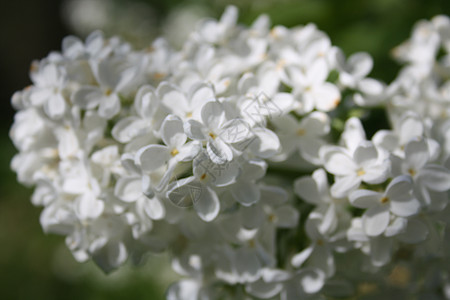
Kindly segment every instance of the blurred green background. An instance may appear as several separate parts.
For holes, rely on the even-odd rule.
[[[347,55],[359,51],[367,51],[373,56],[375,63],[372,76],[388,82],[397,74],[399,67],[390,57],[390,50],[408,37],[415,22],[421,19],[428,19],[437,14],[450,14],[450,0],[256,0],[204,0],[192,1],[169,0],[163,1],[139,0],[18,0],[12,1],[2,0],[0,4],[0,91],[1,97],[0,118],[0,179],[0,299],[163,299],[165,290],[175,275],[168,269],[168,259],[164,256],[150,257],[146,264],[137,268],[128,266],[110,275],[105,275],[91,263],[81,264],[74,261],[64,244],[63,237],[43,234],[39,222],[40,208],[33,207],[29,200],[32,191],[19,185],[9,167],[9,163],[15,151],[8,137],[8,131],[12,123],[14,112],[10,105],[10,98],[13,92],[29,85],[28,71],[31,60],[45,57],[51,50],[59,50],[62,38],[69,34],[85,36],[88,32],[97,28],[104,30],[107,35],[119,34],[139,47],[145,45],[161,33],[169,36],[174,44],[178,43],[184,28],[191,28],[193,20],[203,16],[219,17],[226,5],[233,4],[240,8],[240,23],[249,24],[261,13],[269,14],[273,23],[291,26],[312,22],[329,35],[334,45],[341,47]]]

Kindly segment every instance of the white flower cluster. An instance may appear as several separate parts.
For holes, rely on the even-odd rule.
[[[450,213],[448,204],[450,183],[450,19],[442,16],[417,24],[411,40],[396,49],[395,54],[407,64],[390,86],[368,77],[374,63],[367,53],[358,53],[346,58],[324,33],[311,24],[290,29],[280,26],[270,29],[269,19],[262,15],[248,28],[237,25],[237,9],[229,6],[219,20],[203,20],[189,37],[180,51],[172,50],[162,38],[147,49],[137,52],[117,38],[106,39],[100,32],[93,33],[83,42],[71,36],[63,40],[63,50],[31,65],[32,85],[14,95],[12,101],[18,111],[10,135],[19,151],[11,163],[21,183],[36,186],[32,199],[33,204],[42,206],[41,223],[45,231],[65,235],[67,245],[79,262],[92,258],[104,271],[111,271],[129,259],[138,263],[147,252],[169,251],[173,269],[187,278],[172,285],[167,294],[167,299],[319,299],[381,293],[420,293],[450,296]],[[387,130],[378,119],[370,119],[377,131],[369,140],[360,119],[352,116],[355,109],[361,111],[363,120],[381,108],[387,113],[391,128]]]

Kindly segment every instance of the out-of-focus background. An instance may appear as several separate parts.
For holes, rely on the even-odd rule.
[[[390,58],[390,50],[408,37],[414,23],[420,19],[428,19],[437,14],[450,14],[450,0],[442,0],[243,0],[19,0],[0,0],[0,229],[0,299],[162,299],[170,281],[176,278],[168,266],[167,256],[150,257],[146,264],[137,268],[129,266],[106,276],[92,263],[80,264],[75,261],[65,246],[63,237],[43,234],[39,222],[40,208],[33,207],[29,200],[31,190],[19,185],[8,165],[15,151],[8,137],[8,132],[13,120],[14,112],[10,105],[10,98],[14,92],[30,84],[28,72],[31,61],[45,57],[50,51],[59,50],[63,37],[72,34],[84,37],[93,30],[100,29],[108,35],[120,35],[138,48],[148,45],[156,36],[165,35],[175,47],[180,46],[187,31],[195,26],[195,21],[203,17],[218,17],[228,3],[240,7],[240,23],[249,24],[261,13],[267,13],[275,24],[290,26],[312,22],[329,35],[334,45],[341,47],[347,55],[360,51],[367,51],[373,56],[375,64],[372,76],[388,82],[396,76],[399,66]]]

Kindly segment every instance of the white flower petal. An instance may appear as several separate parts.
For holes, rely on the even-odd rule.
[[[269,106],[265,108],[270,111],[278,112],[278,114],[282,113],[286,113],[290,112],[293,108],[295,100],[292,94],[288,93],[277,93],[272,97],[270,101],[265,104]]]
[[[376,164],[366,168],[364,168],[364,175],[360,176],[363,181],[370,184],[378,184],[383,182],[389,177],[391,164],[390,165],[390,160],[386,159],[381,162],[376,163]]]
[[[142,183],[140,177],[121,177],[117,182],[115,186],[115,195],[123,201],[128,202],[133,202],[143,195],[142,190]]]
[[[119,96],[115,93],[112,94],[108,96],[103,96],[100,100],[98,111],[99,115],[107,119],[111,119],[114,116],[119,113],[121,106]]]
[[[282,188],[277,186],[272,186],[260,185],[261,193],[261,203],[266,204],[272,206],[277,206],[287,201],[288,196],[286,191]]]
[[[101,90],[97,87],[93,86],[82,86],[82,87],[78,89],[75,93],[72,94],[72,102],[76,105],[83,109],[92,109],[96,107],[97,106],[104,95]]]
[[[289,136],[296,133],[296,130],[299,125],[298,124],[298,120],[297,122],[296,118],[289,114],[285,115],[284,115],[271,119],[271,121],[277,129],[275,131],[279,134],[287,135]]]
[[[414,244],[419,243],[425,241],[428,236],[429,232],[428,228],[427,227],[423,222],[417,219],[409,219],[407,225],[406,230],[399,238],[401,241],[410,244]]]
[[[265,282],[269,283],[270,282],[282,282],[287,280],[291,278],[291,273],[288,271],[276,269],[266,268],[265,267],[262,271],[262,278]]]
[[[314,268],[307,268],[300,270],[300,271],[297,276],[298,279],[301,287],[302,287],[303,291],[307,293],[308,294],[312,294],[316,293],[320,291],[324,285],[326,280],[326,274],[322,271],[320,269]]]
[[[240,172],[240,168],[237,162],[232,161],[221,164],[216,164],[206,156],[206,154],[202,153],[195,158],[193,162],[193,173],[195,177],[199,179],[202,183],[207,184],[211,184],[217,186],[226,186],[234,183],[236,179]]]
[[[428,164],[421,169],[418,176],[419,176],[420,183],[424,184],[428,188],[434,191],[442,192],[450,190],[450,171],[446,168],[442,166],[433,164]]]
[[[39,106],[47,102],[50,97],[52,97],[53,92],[51,89],[47,88],[40,88],[36,86],[32,88],[32,91],[30,95],[30,100],[31,104],[35,106]]]
[[[45,233],[53,233],[63,235],[69,235],[74,231],[74,227],[76,219],[77,218],[73,212],[65,208],[60,207],[59,205],[52,204],[43,208],[40,218],[40,223]]]
[[[159,105],[159,100],[155,93],[154,88],[149,85],[144,85],[138,89],[135,99],[134,104],[135,109],[139,116],[146,118],[152,118],[153,114],[157,109]]]
[[[371,56],[367,53],[363,52],[359,52],[352,55],[348,58],[348,63],[352,70],[351,74],[358,78],[362,78],[369,74],[372,69],[373,65],[373,61]]]
[[[389,151],[389,152],[393,152],[397,147],[399,144],[399,139],[397,135],[393,132],[388,130],[380,130],[376,132],[372,138],[373,143],[379,147]]]
[[[379,236],[379,237],[371,239],[370,242],[370,253],[371,261],[373,265],[378,267],[382,266],[386,264],[391,260],[392,250],[392,246],[393,242],[392,239],[383,237],[384,236]]]
[[[377,160],[378,156],[378,154],[377,150],[374,145],[370,142],[362,142],[355,150],[353,157],[357,165],[365,165],[370,164]]]
[[[220,139],[214,139],[216,140],[211,140],[207,142],[206,149],[206,151],[209,157],[214,163],[219,164],[223,164],[232,160],[233,158],[233,152],[230,146],[224,142]]]
[[[378,205],[368,209],[363,216],[363,224],[365,232],[369,236],[377,236],[385,231],[389,223],[390,214],[388,205]]]
[[[237,182],[232,186],[231,191],[232,194],[235,200],[244,206],[249,206],[259,201],[260,197],[260,190],[258,186],[254,183],[253,182],[242,179]]]
[[[319,212],[323,215],[322,220],[322,221],[318,226],[318,231],[322,234],[324,235],[335,230],[336,227],[338,222],[338,217],[335,204],[331,204],[331,205],[319,207],[315,210],[314,209],[313,214]]]
[[[398,133],[400,141],[400,145],[405,145],[411,141],[418,138],[422,137],[424,129],[423,123],[422,122],[417,114],[406,114],[399,122],[399,126]]]
[[[299,154],[307,161],[313,164],[320,165],[322,162],[319,154],[320,152],[321,147],[325,145],[325,141],[322,140],[316,137],[307,137],[300,143],[299,144]]]
[[[190,138],[196,140],[206,140],[207,136],[204,131],[206,130],[206,129],[203,124],[198,121],[194,120],[188,120],[188,121],[184,123],[184,130],[188,136]]]
[[[76,211],[80,219],[94,219],[98,217],[103,213],[105,205],[103,201],[99,200],[91,193],[87,192],[77,198],[76,207]]]
[[[169,300],[181,300],[198,299],[199,292],[201,287],[200,283],[193,279],[183,279],[171,285],[168,289],[166,298]]]
[[[176,181],[169,185],[167,193],[167,198],[177,207],[185,208],[193,206],[195,201],[196,203],[204,191],[204,187],[197,181],[194,176],[184,178]]]
[[[147,215],[152,219],[155,220],[159,220],[164,218],[165,214],[165,208],[163,204],[158,198],[154,197],[150,199],[149,198],[145,198],[144,203],[144,210]]]
[[[248,123],[242,119],[233,119],[228,121],[222,126],[221,131],[219,135],[220,139],[229,144],[241,142],[252,137],[251,129]]]
[[[309,265],[316,267],[323,271],[329,277],[333,276],[335,272],[335,266],[334,257],[330,247],[326,243],[322,244],[316,243],[314,250],[310,257],[309,261]]]
[[[335,179],[335,183],[331,186],[331,195],[336,198],[342,198],[347,197],[350,192],[356,189],[360,186],[362,180],[358,177],[354,176],[349,175],[351,176],[340,177]]]
[[[310,247],[306,248],[292,257],[291,262],[292,265],[297,268],[301,266],[310,256],[312,253],[314,249],[314,247],[312,246],[308,246]]]
[[[348,119],[345,124],[345,129],[341,136],[341,140],[348,149],[353,153],[358,146],[364,141],[366,140],[366,135],[363,127],[360,120],[355,117],[351,117],[353,118]]]
[[[64,129],[59,130],[55,133],[59,140],[58,147],[58,149],[59,157],[63,159],[68,159],[68,158],[76,156],[76,154],[80,149],[80,142],[77,136],[76,137],[76,133],[73,129],[69,128],[68,129],[64,128]]]
[[[267,162],[261,159],[255,159],[247,160],[245,164],[241,165],[242,171],[242,175],[241,173],[242,178],[251,179],[253,180],[260,179],[265,176],[268,166]]]
[[[322,198],[318,190],[318,188],[315,180],[308,176],[307,177],[303,177],[298,179],[294,182],[294,190],[297,195],[307,202],[311,204],[317,205],[321,202]]]
[[[302,120],[300,124],[301,127],[305,130],[306,134],[314,136],[322,136],[328,134],[328,133],[330,129],[330,120],[327,114],[326,114],[322,112],[315,111],[310,114],[303,119]]]
[[[192,87],[189,94],[190,104],[191,109],[194,110],[200,109],[204,104],[210,101],[214,101],[215,100],[215,96],[214,91],[211,85],[202,83]]]
[[[405,231],[408,221],[406,218],[398,217],[392,222],[391,222],[384,233],[384,236],[388,237],[395,236]]]
[[[324,163],[324,166],[327,171],[335,175],[340,176],[349,175],[354,173],[357,168],[357,166],[353,160],[350,155],[344,148],[333,146],[323,146],[320,151],[320,155]]]
[[[413,189],[411,178],[408,176],[403,175],[397,177],[393,179],[386,189],[386,196],[390,202],[391,210],[396,215],[403,217],[407,217],[416,214],[419,210],[421,206],[419,200],[416,199],[412,193],[412,187]]]
[[[212,189],[208,187],[204,187],[198,198],[199,199],[194,198],[194,207],[198,214],[200,218],[206,222],[209,222],[215,219],[219,212],[220,208],[220,204],[219,199],[216,193]]]
[[[429,157],[428,148],[426,142],[423,140],[418,141],[414,140],[408,143],[405,148],[405,158],[408,164],[413,170],[417,171],[421,169],[428,161]]]
[[[203,124],[210,129],[213,130],[220,128],[224,123],[226,119],[225,112],[223,107],[221,103],[220,103],[216,101],[212,102],[208,102],[204,104],[201,110],[201,115]]]
[[[250,206],[243,206],[240,208],[241,216],[241,221],[236,221],[233,225],[237,227],[236,232],[242,227],[248,230],[260,228],[262,224],[265,220],[266,215],[261,205],[254,205]],[[227,224],[226,228],[227,227],[233,227]],[[235,231],[232,236],[236,235]]]
[[[140,149],[136,154],[136,163],[141,166],[143,172],[149,173],[156,170],[165,164],[169,160],[170,156],[170,152],[167,146],[159,145],[150,145]]]
[[[392,200],[390,206],[391,204],[391,211],[398,216],[403,217],[408,217],[416,214],[420,211],[421,205],[420,201],[412,196],[411,196],[409,200],[410,201],[398,201]]]
[[[63,96],[59,93],[51,96],[45,104],[44,109],[48,116],[53,119],[58,119],[62,117],[65,112],[66,108],[66,102]]]
[[[280,142],[277,135],[273,132],[268,129],[264,128],[254,128],[252,131],[255,135],[256,138],[252,140],[249,145],[249,149],[257,156],[263,158],[269,158],[277,154],[281,147]]]
[[[328,75],[328,71],[329,71],[325,60],[321,59],[316,59],[309,67],[306,74],[308,82],[312,83],[319,84],[325,81]]]
[[[181,118],[185,118],[186,114],[193,113],[190,109],[188,102],[185,95],[175,87],[170,85],[166,83],[161,83],[157,90],[157,93],[160,99],[162,104],[170,111]]]
[[[328,82],[324,82],[321,86],[314,87],[313,91],[315,100],[315,106],[318,110],[328,112],[336,108],[339,104],[341,100],[340,90],[333,84]]]
[[[293,228],[297,226],[299,219],[300,215],[298,211],[294,208],[292,206],[286,205],[282,205],[284,206],[279,207],[275,210],[275,214],[277,218],[277,227],[286,228]]]
[[[257,281],[252,283],[250,283],[245,286],[246,290],[246,292],[253,296],[263,299],[269,299],[276,296],[278,294],[282,291],[283,287],[284,286],[280,283],[270,283],[260,280]]]
[[[255,252],[249,249],[244,247],[237,250],[236,253],[236,261],[235,261],[237,273],[240,275],[240,282],[244,283],[249,282],[253,282],[257,280],[260,276],[261,268],[261,263],[257,258]]]
[[[161,137],[164,143],[171,148],[177,148],[181,146],[186,142],[187,138],[186,134],[184,132],[183,123],[180,118],[174,115],[168,115],[164,120],[161,126]]]
[[[146,122],[134,116],[130,116],[123,119],[116,123],[111,132],[113,137],[118,141],[122,143],[127,143],[131,141],[135,137],[145,130],[149,126]]]
[[[100,249],[94,252],[92,257],[95,262],[103,271],[107,273],[117,268],[127,260],[128,254],[127,250],[125,246],[122,242],[116,241],[110,241]]]
[[[383,195],[380,193],[369,190],[357,190],[350,193],[349,200],[352,205],[359,208],[363,208],[363,209],[372,207],[378,204],[380,204],[380,200],[382,199]]]
[[[178,149],[179,153],[179,154],[176,155],[176,159],[179,161],[190,161],[194,159],[200,152],[202,148],[202,147],[201,143],[194,141],[193,142],[189,142],[185,144]]]

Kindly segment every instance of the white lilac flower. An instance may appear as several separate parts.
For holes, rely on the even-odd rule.
[[[432,23],[427,21],[421,21],[416,24],[413,30],[411,39],[394,49],[394,55],[400,60],[406,61],[413,64],[432,66],[431,62],[434,60],[437,53],[440,41],[440,38]]]
[[[304,264],[308,267],[318,268],[324,272],[327,277],[333,276],[336,270],[335,261],[333,251],[338,250],[341,246],[341,241],[344,237],[345,232],[320,232],[318,226],[320,224],[324,222],[322,220],[324,216],[317,213],[311,213],[305,223],[305,229],[308,237],[311,241],[311,244],[300,252],[294,255],[291,259],[291,264],[297,268],[304,266]]]
[[[211,160],[217,164],[222,164],[226,162],[230,162],[236,154],[232,144],[241,142],[252,137],[249,126],[244,120],[238,119],[232,119],[228,118],[226,109],[222,103],[214,101],[214,102],[205,103],[201,109],[201,122],[194,120],[188,120],[185,124],[185,130],[189,138],[199,141],[206,141],[206,152]]]
[[[385,93],[385,87],[383,83],[375,79],[366,77],[372,69],[373,65],[373,61],[369,54],[363,52],[359,52],[352,55],[346,60],[344,55],[339,48],[334,48],[333,54],[335,57],[337,68],[339,71],[339,83],[343,86],[359,90],[359,92],[353,95],[353,99],[358,105],[365,106],[372,106],[379,105],[385,98],[384,91]]]
[[[201,121],[202,119],[201,114],[202,108],[207,102],[214,101],[216,98],[214,90],[210,84],[198,83],[193,86],[185,93],[175,86],[163,82],[158,87],[157,94],[161,100],[161,104],[165,106],[167,110],[185,121],[191,119]]]
[[[391,213],[401,217],[409,217],[418,213],[421,206],[419,201],[415,197],[413,193],[413,187],[411,178],[403,175],[394,178],[386,188],[385,192],[381,193],[369,190],[357,190],[352,192],[349,197],[351,204],[356,207],[364,209],[367,209],[362,217],[363,227],[367,236],[375,236],[379,235],[385,231],[389,225]]]
[[[40,63],[36,70],[32,69],[31,75],[34,85],[29,92],[29,100],[32,106],[42,106],[47,115],[52,119],[58,119],[62,118],[67,108],[65,90],[67,82],[66,76],[64,68],[59,67],[55,64],[49,63]]]
[[[198,39],[205,42],[213,44],[218,44],[225,43],[227,38],[231,35],[233,30],[236,26],[238,14],[237,8],[229,5],[226,9],[218,22],[216,20],[210,19],[204,21],[199,24],[196,34],[193,39]]]
[[[152,174],[148,175],[143,173],[138,164],[136,164],[134,154],[127,153],[122,155],[121,162],[125,172],[118,178],[114,188],[114,194],[119,200],[123,201],[122,207],[133,207],[137,212],[128,215],[128,220],[133,229],[133,235],[140,231],[139,235],[147,230],[150,230],[152,226],[151,220],[159,220],[165,217],[167,209],[163,202],[164,198],[161,191],[157,191],[154,181],[158,183],[163,175],[159,174]]]
[[[90,110],[98,107],[98,114],[106,119],[110,119],[119,113],[121,106],[120,96],[127,96],[132,85],[139,84],[145,67],[146,61],[144,57],[135,54],[129,56],[121,57],[119,56],[107,58],[91,64],[93,73],[95,77],[97,85],[84,85],[73,94],[72,99],[73,103],[83,109]]]
[[[238,104],[241,114],[249,124],[253,126],[259,124],[265,124],[268,119],[279,117],[291,111],[295,104],[295,98],[289,93],[272,93],[266,90],[267,86],[264,81],[258,82],[259,78],[255,78],[252,73],[245,73],[240,79],[238,83],[238,92],[246,95],[241,98]]]
[[[234,199],[242,205],[245,206],[250,206],[256,203],[260,200],[261,196],[261,190],[256,181],[264,177],[266,173],[267,167],[267,163],[260,159],[250,159],[252,160],[247,160],[240,164],[241,173],[239,179],[233,184],[227,187],[227,188],[231,193]]]
[[[388,178],[390,170],[390,162],[382,157],[376,147],[370,142],[367,141],[360,144],[353,153],[342,147],[332,146],[325,146],[321,148],[321,154],[324,164],[326,170],[335,176],[335,182],[331,188],[332,195],[337,198],[342,198],[346,196],[352,191],[358,188],[362,182],[373,184],[378,184],[383,182]]]
[[[294,183],[294,192],[306,202],[315,206],[314,212],[315,211],[323,215],[322,222],[317,225],[319,232],[325,233],[326,232],[333,232],[337,227],[339,223],[339,218],[345,211],[345,207],[347,203],[347,199],[336,199],[331,195],[326,173],[324,169],[318,169],[313,172],[311,176],[305,176],[297,179]]]
[[[428,144],[424,138],[420,140],[411,140],[405,147],[405,155],[404,160],[394,155],[392,158],[392,167],[393,175],[398,175],[402,174],[409,175],[413,178],[416,197],[431,210],[441,210],[447,205],[448,201],[447,192],[450,188],[450,171],[444,166],[433,163]]]
[[[144,173],[151,173],[156,171],[166,165],[168,173],[163,176],[171,178],[170,177],[173,170],[179,162],[183,162],[192,161],[201,150],[201,145],[195,141],[187,142],[187,137],[183,128],[183,122],[176,116],[172,115],[168,115],[164,120],[161,126],[161,137],[165,145],[153,144],[144,147],[138,150],[136,154],[136,160]],[[162,179],[160,190],[162,190],[166,183]]]
[[[21,183],[35,187],[31,203],[43,207],[40,222],[44,231],[65,236],[67,245],[78,262],[92,260],[107,273],[127,262],[139,263],[148,252],[169,252],[172,268],[185,278],[169,288],[166,299],[320,299],[334,295],[360,297],[363,281],[370,278],[379,289],[377,296],[388,297],[400,279],[391,274],[401,266],[407,266],[409,274],[403,281],[401,296],[412,298],[411,290],[441,296],[447,293],[449,229],[450,151],[450,17],[440,16],[416,24],[411,39],[394,51],[396,57],[407,64],[389,86],[368,76],[373,66],[372,57],[362,52],[346,57],[327,35],[312,24],[291,28],[276,26],[271,30],[268,16],[259,16],[250,27],[237,25],[237,8],[229,6],[219,20],[207,19],[198,24],[177,51],[163,38],[158,38],[146,49],[136,50],[116,37],[107,38],[100,32],[94,32],[84,41],[71,36],[64,39],[61,52],[54,52],[31,66],[32,85],[12,95],[12,104],[18,110],[9,135],[18,150],[11,163]],[[385,110],[389,124],[374,123],[374,107]]]
[[[313,112],[303,117],[299,123],[295,118],[290,115],[286,115],[272,120],[276,128],[276,132],[279,136],[282,149],[282,153],[276,157],[277,160],[284,160],[292,154],[297,149],[300,155],[306,160],[315,164],[319,164],[321,160],[319,156],[319,149],[327,143],[322,139],[330,132],[330,121],[327,114],[320,112]]]
[[[202,153],[193,160],[193,176],[177,180],[168,186],[167,196],[176,206],[183,207],[193,206],[200,218],[206,221],[211,221],[215,219],[219,213],[220,207],[220,202],[217,193],[213,188],[227,186],[235,182],[240,170],[237,164],[233,162],[220,165],[213,163],[205,153]]]
[[[341,95],[339,89],[333,84],[326,81],[330,70],[328,68],[326,62],[322,59],[316,59],[308,68],[304,73],[300,69],[294,68],[290,69],[291,84],[293,88],[293,94],[297,96],[298,99],[296,111],[300,114],[304,114],[316,109],[326,112],[333,110],[338,106],[341,100]]]
[[[160,102],[153,88],[149,85],[143,85],[137,92],[134,102],[134,108],[136,112],[136,115],[131,115],[124,118],[117,122],[113,128],[111,134],[119,143],[127,143],[127,150],[129,151],[138,146],[133,145],[150,144],[155,138],[151,135],[160,128],[159,127],[165,113],[160,106]]]
[[[422,137],[425,129],[422,121],[418,115],[414,113],[409,112],[393,123],[393,130],[380,130],[376,132],[372,139],[373,142],[378,146],[392,153],[402,157],[404,156],[404,151],[406,144],[412,140],[417,139]]]

